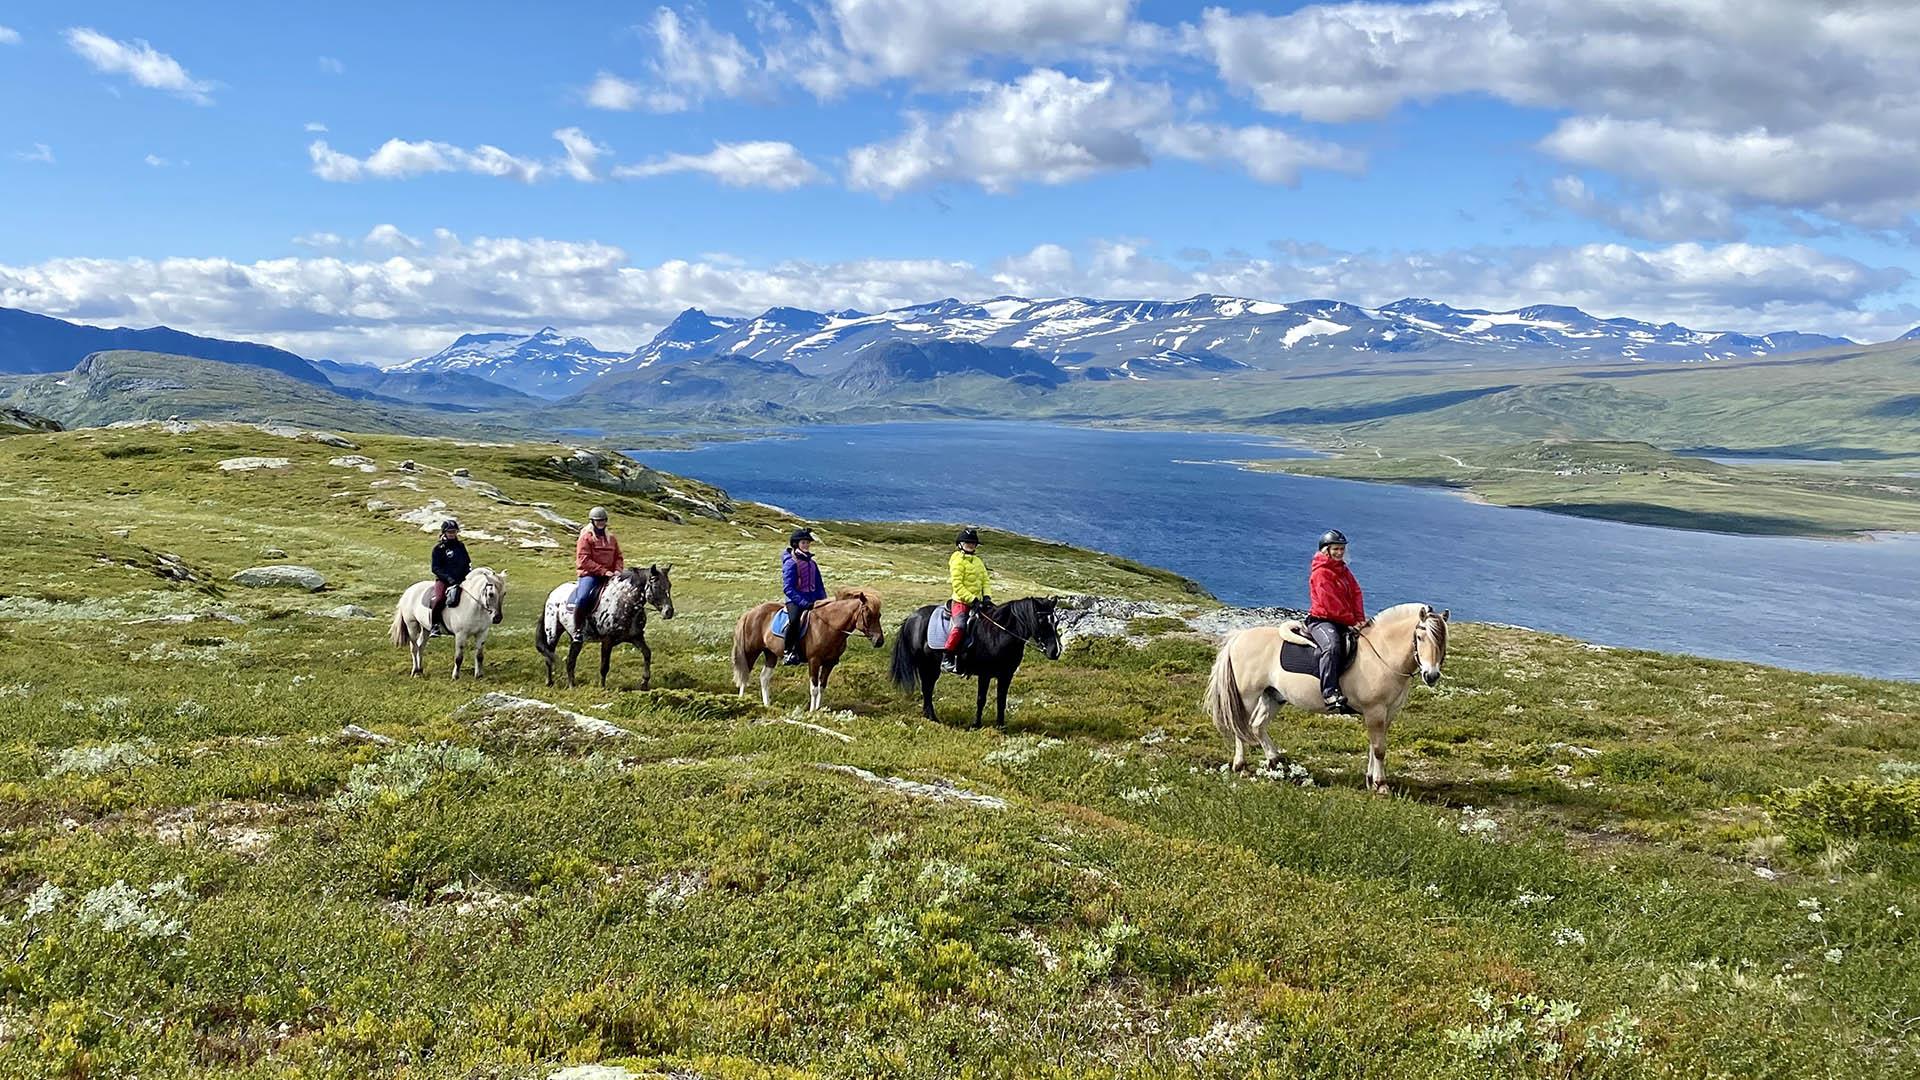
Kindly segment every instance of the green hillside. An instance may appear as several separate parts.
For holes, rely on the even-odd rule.
[[[737,611],[771,595],[785,518],[692,482],[561,447],[353,435],[353,449],[218,425],[65,432],[0,439],[0,1076],[545,1078],[563,1065],[600,1062],[656,1077],[1397,1077],[1912,1076],[1919,988],[1920,687],[1593,647],[1525,631],[1458,625],[1441,690],[1417,690],[1390,743],[1391,799],[1360,792],[1363,735],[1350,719],[1284,720],[1279,739],[1316,784],[1221,775],[1223,749],[1195,706],[1212,647],[1167,618],[1138,622],[1141,640],[1083,639],[1020,675],[1008,733],[929,724],[885,679],[886,652],[855,642],[819,713],[796,725],[801,678],[783,671],[774,710],[732,696],[726,642]],[[652,625],[656,690],[636,693],[637,663],[621,652],[609,689],[548,690],[529,636],[540,596],[569,577],[566,522],[604,502],[631,560],[672,563],[677,619]],[[449,681],[444,639],[420,681],[385,638],[392,596],[423,573],[434,519],[460,515],[477,561],[509,572],[508,610],[481,683]],[[818,525],[828,583],[877,588],[889,623],[943,593],[944,528]],[[1097,593],[1192,610],[1212,604],[1176,577],[1107,557],[990,533],[996,594]],[[304,564],[326,575],[322,592],[243,588],[231,575],[259,564]],[[615,724],[625,733],[591,738],[539,703],[489,710],[484,693],[516,694]],[[972,694],[947,681],[940,707],[957,716]]]

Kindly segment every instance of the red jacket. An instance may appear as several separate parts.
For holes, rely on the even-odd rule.
[[[578,574],[610,577],[624,568],[624,561],[619,544],[610,529],[598,535],[590,523],[583,528],[576,545],[576,558]]]
[[[1309,580],[1310,604],[1309,613],[1311,617],[1328,619],[1352,626],[1365,621],[1366,616],[1362,591],[1352,571],[1344,561],[1335,560],[1323,552],[1315,556],[1312,562]]]

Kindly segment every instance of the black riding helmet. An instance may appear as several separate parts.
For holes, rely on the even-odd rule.
[[[441,530],[443,533],[451,531],[456,532],[460,530],[460,525],[457,519],[449,518],[442,521]]]
[[[802,527],[796,530],[791,535],[789,541],[789,547],[796,547],[801,541],[815,541],[814,535],[809,528]]]
[[[978,532],[974,527],[966,527],[959,534],[956,541],[956,546],[967,543],[979,544],[980,540]]]
[[[1323,550],[1329,546],[1342,545],[1347,545],[1348,541],[1344,534],[1338,530],[1329,530],[1321,536],[1318,547]]]

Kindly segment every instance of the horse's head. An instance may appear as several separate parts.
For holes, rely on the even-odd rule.
[[[1058,599],[1054,597],[1036,598],[1031,599],[1033,615],[1033,625],[1029,637],[1032,642],[1040,646],[1045,656],[1050,660],[1058,660],[1062,651],[1058,623]]]
[[[881,603],[879,597],[863,589],[842,589],[836,595],[836,600],[856,600],[858,605],[853,622],[853,632],[862,633],[877,648],[884,646],[885,637],[881,621]]]
[[[670,574],[671,564],[649,566],[642,593],[645,602],[660,611],[663,619],[672,619],[675,614],[671,592]]]
[[[470,577],[479,577],[481,583],[476,591],[481,606],[491,613],[491,621],[495,624],[501,623],[504,615],[504,602],[506,587],[506,573],[502,571],[495,571],[487,567],[476,568]]]
[[[1440,680],[1447,650],[1447,632],[1450,609],[1435,612],[1429,607],[1423,607],[1420,619],[1414,630],[1414,649],[1420,676],[1429,687],[1435,686]]]

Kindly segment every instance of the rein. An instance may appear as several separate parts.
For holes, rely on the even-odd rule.
[[[984,611],[975,613],[975,617],[984,621],[1000,630],[1004,633],[1027,646],[1033,646],[1037,644],[1033,639],[1025,637],[1001,624]]]
[[[1410,679],[1420,668],[1420,662],[1417,643],[1418,631],[1425,626],[1424,617],[1415,627],[1416,644],[1413,653],[1413,666],[1404,672],[1395,672],[1402,678]],[[1392,671],[1394,667],[1373,643],[1364,631],[1355,635]]]

